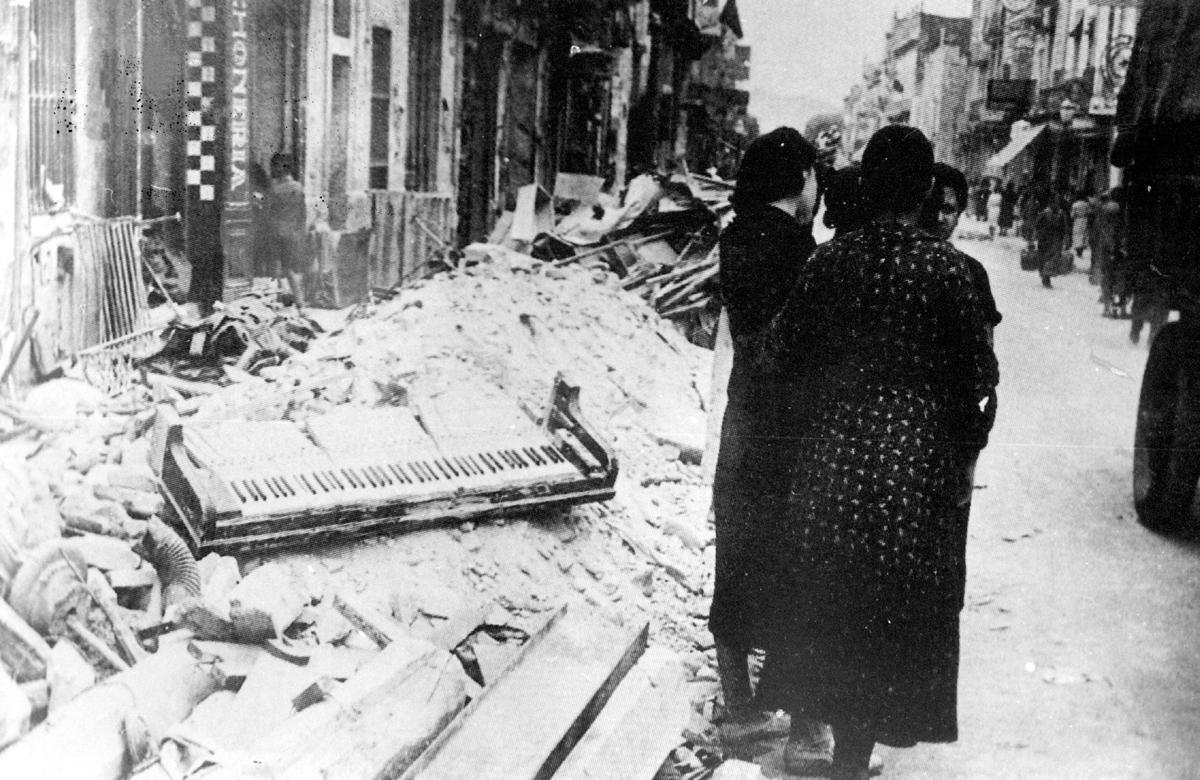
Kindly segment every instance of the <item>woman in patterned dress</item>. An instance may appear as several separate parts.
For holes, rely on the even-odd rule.
[[[997,363],[989,342],[986,316],[964,255],[916,224],[932,181],[933,149],[923,134],[907,126],[888,126],[872,137],[863,157],[863,184],[876,216],[868,226],[819,247],[802,270],[788,302],[761,339],[759,359],[767,370],[800,375],[796,401],[806,406],[804,446],[796,448],[787,531],[779,556],[784,572],[776,590],[774,633],[770,638],[759,693],[763,703],[832,724],[835,743],[833,777],[864,778],[875,742],[896,746],[955,741],[959,619],[965,579],[966,521],[958,505],[970,487],[961,465],[983,446],[990,422],[978,407],[998,383]]]

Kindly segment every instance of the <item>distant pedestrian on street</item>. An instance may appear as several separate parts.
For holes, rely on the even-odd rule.
[[[802,269],[793,292],[762,340],[762,365],[793,380],[804,409],[788,501],[788,533],[778,553],[790,576],[780,579],[776,602],[778,630],[769,640],[759,691],[763,702],[831,724],[834,743],[832,778],[867,778],[874,743],[901,746],[957,740],[958,621],[964,598],[966,529],[960,505],[970,487],[960,465],[983,446],[990,426],[979,406],[997,384],[998,370],[987,332],[987,317],[964,257],[950,245],[917,226],[933,175],[933,145],[915,128],[892,124],[873,135],[863,155],[863,184],[875,218],[867,226],[820,246]]]
[[[1070,208],[1070,214],[1072,229],[1072,248],[1077,259],[1082,260],[1084,251],[1088,248],[1088,239],[1092,214],[1092,206],[1085,192],[1079,190]]]
[[[975,190],[973,203],[975,219],[980,222],[985,222],[987,218],[987,202],[990,195],[990,187],[987,179],[985,179],[978,184]]]
[[[1017,195],[1014,184],[1010,181],[1001,192],[1001,201],[998,222],[999,232],[1001,236],[1006,236],[1013,227],[1015,220],[1015,214],[1017,199]]]
[[[1039,270],[1043,287],[1052,288],[1051,277],[1058,275],[1061,266],[1068,230],[1067,217],[1059,197],[1051,196],[1047,204],[1036,217],[1034,230],[1039,264]]]
[[[771,722],[752,702],[748,665],[750,650],[763,647],[772,619],[768,609],[776,572],[772,567],[785,517],[784,504],[797,442],[789,423],[794,395],[787,383],[757,368],[751,347],[779,311],[815,246],[811,226],[817,200],[816,149],[795,130],[784,126],[754,140],[744,154],[731,200],[737,215],[720,237],[720,287],[728,322],[733,354],[713,489],[716,550],[714,593],[709,615],[709,628],[714,637],[726,711],[719,729],[729,743],[761,734]],[[794,728],[803,731],[804,717],[796,713]]]
[[[866,207],[862,200],[861,167],[857,164],[833,171],[824,194],[825,213],[823,219],[825,226],[835,231],[835,237],[839,237],[858,229],[868,221]]]
[[[1120,203],[1121,195],[1120,188],[1115,188],[1100,195],[1095,203],[1089,240],[1092,252],[1092,267],[1100,287],[1099,301],[1103,304],[1103,315],[1111,317],[1116,315],[1114,301],[1115,255],[1122,216]]]
[[[1003,196],[998,186],[988,193],[987,200],[988,228],[990,237],[995,238],[999,230],[1000,216],[1002,210]]]
[[[271,158],[270,165],[271,184],[264,197],[263,208],[267,228],[268,250],[271,254],[272,273],[284,284],[288,286],[297,307],[303,306],[304,286],[304,275],[308,266],[305,248],[306,226],[306,213],[303,189],[294,176],[294,161],[290,155],[278,153]]]
[[[1130,307],[1131,326],[1129,336],[1130,342],[1135,345],[1139,344],[1143,327],[1148,326],[1149,335],[1147,345],[1151,345],[1161,329],[1167,322],[1171,313],[1169,287],[1164,279],[1151,267],[1139,269],[1132,281],[1132,299]]]
[[[1031,185],[1027,185],[1023,190],[1019,199],[1017,208],[1021,222],[1020,231],[1021,236],[1025,241],[1028,248],[1032,249],[1035,245],[1035,238],[1034,227],[1041,205],[1037,189]]]

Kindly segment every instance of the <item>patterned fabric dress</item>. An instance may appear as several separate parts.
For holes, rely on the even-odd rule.
[[[805,376],[804,391],[792,401],[806,409],[803,446],[795,448],[786,533],[771,565],[777,576],[772,612],[778,617],[758,692],[763,705],[807,714],[822,721],[869,729],[878,742],[899,746],[957,739],[956,708],[958,625],[965,580],[966,515],[957,507],[970,489],[961,464],[983,445],[990,422],[977,405],[997,385],[999,369],[988,339],[986,312],[973,285],[966,257],[946,243],[906,225],[876,223],[819,247],[803,270],[789,301],[762,338],[759,358],[770,370]]]

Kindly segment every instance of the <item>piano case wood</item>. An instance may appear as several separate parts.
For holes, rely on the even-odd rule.
[[[579,409],[579,389],[559,377],[555,380],[550,400],[538,421],[475,435],[443,425],[431,433],[407,408],[348,409],[308,422],[308,436],[297,422],[229,422],[195,426],[175,425],[168,428],[162,474],[169,518],[196,551],[239,552],[273,547],[321,544],[336,539],[507,515],[542,508],[606,500],[613,496],[618,466],[615,455],[586,422]]]

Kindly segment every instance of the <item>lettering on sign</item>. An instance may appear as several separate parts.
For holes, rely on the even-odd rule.
[[[249,91],[250,57],[247,24],[247,0],[232,0],[230,4],[229,43],[229,182],[227,203],[249,203],[248,171],[249,155]]]

